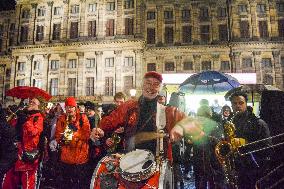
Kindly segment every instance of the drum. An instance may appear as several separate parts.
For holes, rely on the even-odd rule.
[[[119,166],[120,167],[121,177],[126,180],[129,181],[133,182],[137,182],[145,180],[151,177],[155,172],[156,168],[156,164],[154,155],[150,151],[146,150],[137,149],[133,151],[128,153],[121,158]]]

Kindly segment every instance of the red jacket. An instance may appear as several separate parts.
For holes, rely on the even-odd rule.
[[[90,138],[90,126],[89,121],[86,115],[78,113],[76,116],[76,121],[73,123],[77,130],[74,134],[72,140],[69,144],[63,144],[62,141],[63,134],[66,127],[66,114],[61,115],[57,120],[55,136],[56,141],[61,145],[61,153],[60,160],[65,163],[70,164],[82,164],[87,162],[89,157],[89,144],[88,142]],[[80,123],[80,118],[82,122],[82,124],[80,124]]]
[[[121,105],[108,116],[103,117],[98,126],[106,132],[104,133],[108,133],[112,132],[119,127],[127,125],[129,127],[135,127],[139,119],[139,105],[138,101],[136,101],[130,100]],[[177,108],[172,106],[167,106],[165,112],[166,110],[166,122],[165,133],[169,133],[176,123],[185,117],[185,114],[177,110]],[[168,151],[168,158],[172,160],[171,151],[171,146],[169,142]],[[131,129],[124,128],[126,132]],[[130,133],[125,133],[126,136]]]
[[[43,130],[43,115],[39,112],[35,112],[35,113],[28,115],[28,117],[26,121],[22,126],[22,130],[23,136],[22,141],[18,143],[18,153],[20,157],[22,156],[22,152],[25,151],[32,151],[38,149],[39,139],[40,141],[40,135]],[[15,168],[20,171],[24,171],[33,169],[37,167],[38,165],[38,161],[37,159],[34,163],[30,163],[24,162],[19,159],[16,163]]]

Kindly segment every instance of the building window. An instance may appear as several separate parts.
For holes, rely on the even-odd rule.
[[[222,41],[227,41],[228,39],[228,34],[227,25],[225,24],[223,25],[219,25],[219,40]]]
[[[280,63],[283,70],[284,67],[284,56],[281,56],[281,57]]]
[[[187,61],[183,63],[183,70],[193,70],[193,62],[189,61]]]
[[[59,60],[51,60],[50,64],[50,68],[52,71],[60,69],[59,68]]]
[[[284,12],[284,3],[277,3],[277,11],[280,12]]]
[[[273,77],[271,75],[265,74],[263,79],[263,83],[266,85],[273,85]]]
[[[155,44],[155,28],[147,28],[147,44]]]
[[[225,71],[230,70],[230,62],[228,61],[221,61],[221,71]]]
[[[34,70],[41,70],[42,66],[41,62],[39,61],[34,61]]]
[[[242,67],[245,68],[252,68],[252,58],[243,58],[242,61]]]
[[[182,42],[185,43],[190,43],[192,40],[192,32],[191,28],[193,27],[189,26],[183,26],[182,29]]]
[[[14,32],[15,30],[15,23],[11,23],[10,26],[9,30],[10,32]]]
[[[74,39],[78,38],[78,22],[71,22],[70,29],[70,39]]]
[[[133,19],[131,18],[125,18],[125,35],[133,35]]]
[[[239,13],[246,13],[247,11],[247,5],[243,4],[239,5],[238,4],[238,9]]]
[[[44,38],[44,26],[37,26],[36,33],[36,41],[42,41]]]
[[[97,8],[97,3],[93,3],[95,4],[89,4],[89,6],[88,11],[91,12],[95,12]]]
[[[21,72],[25,71],[25,62],[19,62],[18,65],[17,71]]]
[[[54,15],[60,15],[61,13],[61,7],[54,7]]]
[[[60,40],[60,35],[61,31],[60,33],[61,29],[61,24],[53,24],[53,30],[52,39],[55,40]]]
[[[108,96],[113,96],[113,77],[105,77],[105,95]]]
[[[261,63],[261,64],[263,68],[271,68],[272,67],[272,63],[271,58],[262,58]]]
[[[30,15],[30,10],[26,9],[24,10],[23,10],[22,14],[22,18],[25,19],[29,19]]]
[[[147,66],[147,71],[156,71],[156,64],[154,63],[148,63]]]
[[[173,19],[173,11],[164,11],[164,19]]]
[[[133,83],[133,76],[125,76],[123,77],[124,85],[124,89],[123,89],[126,94],[129,94],[130,89],[131,89],[135,88],[133,86],[134,81]]]
[[[2,52],[3,41],[1,37],[0,40],[0,52]]]
[[[190,10],[189,9],[185,9],[183,10],[182,11],[182,20],[187,21],[190,19]]]
[[[94,96],[94,77],[87,77],[86,80],[86,96]]]
[[[106,36],[114,36],[114,19],[108,19],[106,25]]]
[[[37,79],[33,79],[33,87],[42,88],[42,80]]]
[[[249,38],[250,37],[249,32],[249,25],[248,21],[240,21],[240,37],[243,38]]]
[[[110,58],[105,58],[105,67],[114,67],[114,58],[112,57]]]
[[[133,57],[125,57],[124,60],[124,66],[126,67],[130,67],[134,66]]]
[[[76,68],[76,64],[77,60],[75,59],[70,59],[68,62],[68,68],[72,68],[70,69],[75,68]]]
[[[18,80],[17,81],[17,86],[25,86],[25,79],[20,79]]]
[[[227,12],[226,8],[222,7],[219,7],[217,11],[217,15],[219,18],[223,18],[227,16]]]
[[[280,19],[282,20],[278,20],[278,27],[279,37],[284,37],[284,19]]]
[[[4,32],[4,27],[2,23],[0,26],[0,36],[3,36]]]
[[[268,30],[267,21],[259,21],[259,30],[260,38],[265,38],[269,37],[268,34]]]
[[[175,67],[174,62],[166,62],[165,65],[165,71],[174,71],[175,69]]]
[[[257,12],[261,14],[265,13],[265,8],[266,8],[265,4],[257,4]]]
[[[124,0],[124,9],[129,9],[134,8],[134,0]]]
[[[208,21],[209,19],[209,11],[207,7],[204,7],[200,8],[200,20],[203,21]]]
[[[211,70],[211,62],[209,61],[202,61],[202,68],[203,72],[205,70]]]
[[[106,7],[107,12],[108,11],[112,11],[115,10],[115,2],[107,2]]]
[[[58,78],[54,78],[50,80],[50,94],[53,96],[57,96],[58,94]]]
[[[86,59],[86,68],[94,68],[95,66],[95,59],[93,58],[89,59]]]
[[[73,14],[78,14],[79,12],[79,7],[80,9],[79,5],[72,5],[71,8],[70,13]]]
[[[68,78],[68,96],[76,96],[76,78]]]
[[[153,11],[148,11],[147,14],[147,20],[154,20],[155,18],[155,12]]]
[[[88,24],[88,37],[96,37],[96,22],[94,19],[93,21],[89,21]]]
[[[42,17],[45,16],[46,11],[45,8],[41,7],[43,8],[39,8],[38,11],[38,15],[37,13],[38,17]]]
[[[200,36],[201,34],[201,41],[206,43],[209,42],[210,38],[210,26],[208,25],[202,25],[200,29],[201,33]]]
[[[27,42],[28,40],[28,30],[29,30],[28,26],[23,26],[22,25],[21,30],[20,42]]]
[[[165,27],[165,43],[168,44],[172,44],[174,40],[173,37],[174,37],[173,34],[174,36],[173,31],[173,27]]]

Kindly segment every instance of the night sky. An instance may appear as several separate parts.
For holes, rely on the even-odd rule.
[[[15,0],[0,0],[0,11],[5,10],[10,10],[14,9],[16,3]]]

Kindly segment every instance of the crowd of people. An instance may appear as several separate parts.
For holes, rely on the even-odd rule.
[[[121,92],[115,94],[113,104],[101,107],[93,102],[87,102],[82,105],[77,103],[74,97],[67,97],[64,103],[58,103],[50,107],[44,105],[43,99],[39,97],[30,99],[28,106],[21,110],[15,106],[5,109],[1,107],[0,135],[0,153],[1,157],[0,164],[0,177],[3,189],[17,189],[20,185],[24,189],[34,188],[37,186],[59,188],[76,188],[80,189],[89,188],[96,167],[102,158],[109,154],[126,154],[136,149],[143,149],[149,151],[156,156],[160,156],[162,151],[162,155],[174,169],[175,184],[173,188],[183,187],[183,180],[188,178],[188,172],[193,168],[195,184],[196,188],[255,188],[258,179],[265,175],[269,167],[271,151],[252,153],[244,153],[248,150],[253,150],[256,146],[249,148],[241,147],[245,144],[264,139],[270,136],[268,125],[262,120],[254,115],[247,105],[248,99],[246,94],[242,92],[236,92],[230,97],[231,107],[227,105],[220,108],[215,106],[209,106],[208,100],[204,99],[200,103],[196,116],[188,116],[177,107],[166,104],[166,96],[160,93],[163,79],[161,74],[154,72],[147,72],[144,76],[142,88],[142,95],[137,99],[126,100],[126,96]],[[157,112],[158,104],[163,104],[165,116],[165,123],[157,126]],[[218,149],[222,154],[216,154],[216,147],[220,142],[224,142],[233,148],[237,146],[239,154],[231,149],[224,155],[226,149]],[[163,150],[158,144],[156,139],[162,136],[152,135],[161,130],[169,135],[163,139]],[[231,122],[234,126],[233,135],[226,133],[226,125]],[[259,147],[270,147],[270,140],[255,144]],[[182,142],[187,150],[180,157],[180,146]]]

